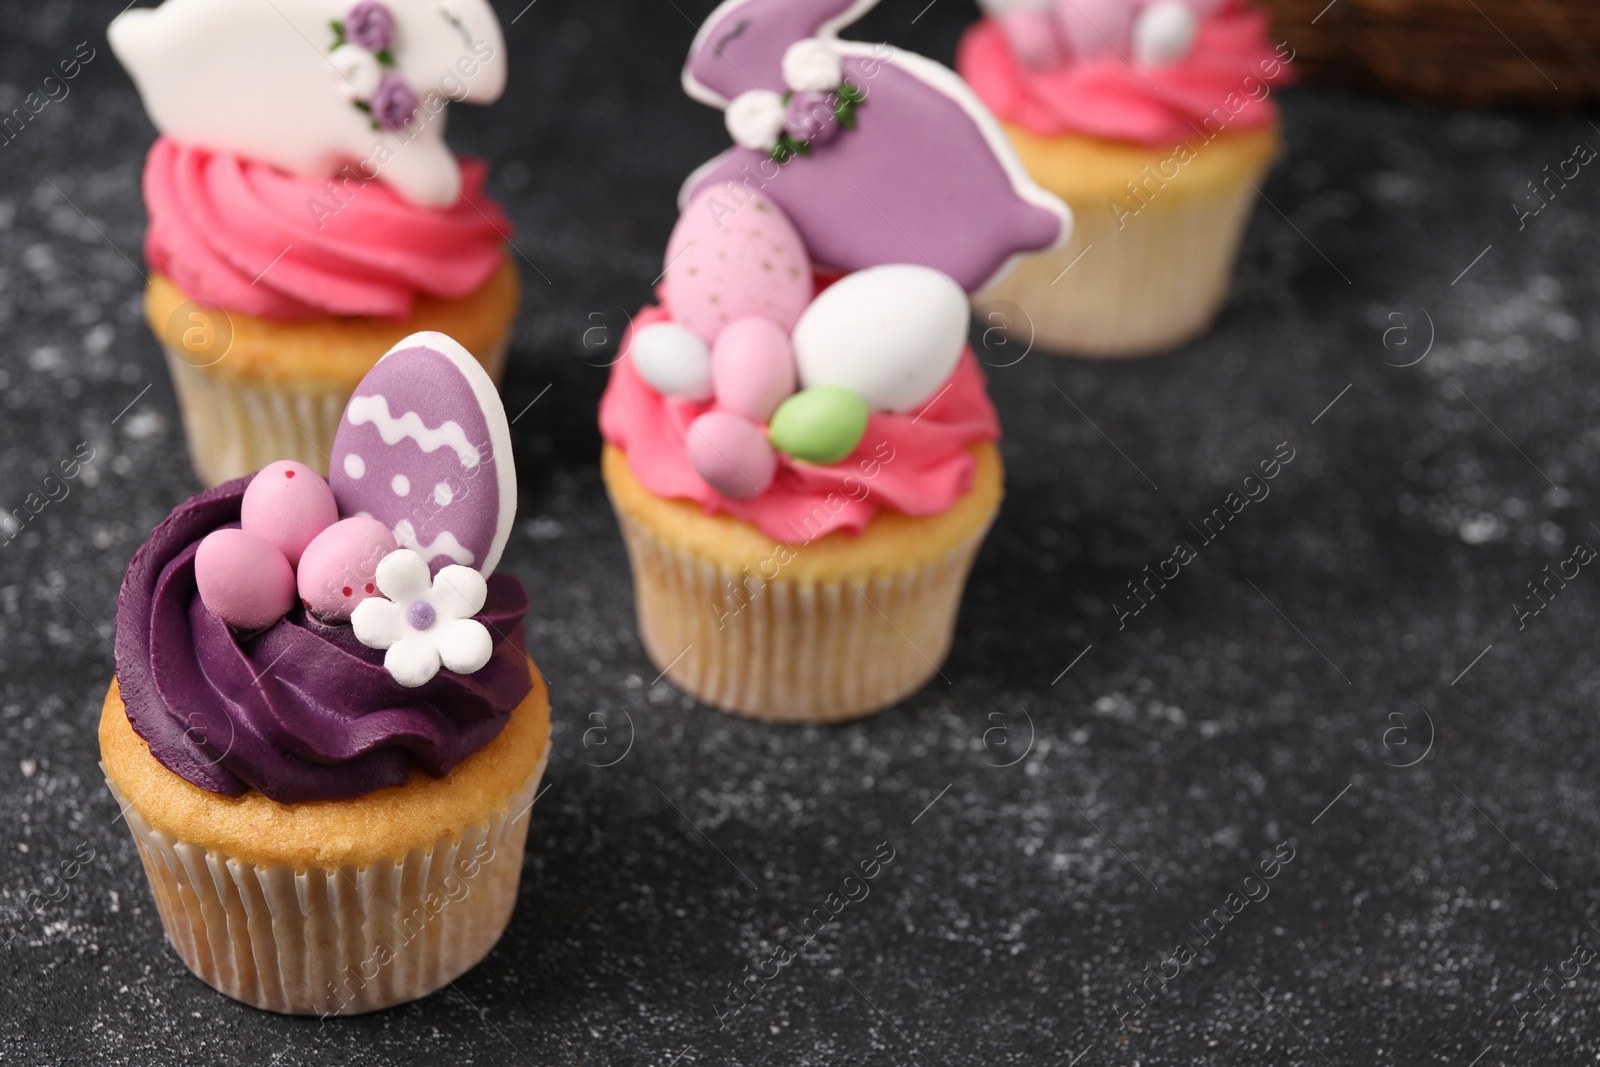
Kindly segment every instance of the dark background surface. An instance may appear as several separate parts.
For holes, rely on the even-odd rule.
[[[617,331],[658,272],[680,178],[726,143],[718,115],[680,95],[676,73],[707,0],[540,1],[500,7],[514,61],[507,97],[492,109],[452,108],[452,144],[493,160],[492,190],[514,217],[527,287],[505,394],[515,425],[522,511],[502,566],[530,588],[529,646],[553,685],[555,744],[511,929],[486,962],[427,1001],[329,1024],[271,1016],[229,1001],[192,979],[165,943],[135,851],[98,771],[95,720],[109,676],[115,596],[127,561],[152,526],[195,489],[167,376],[140,315],[141,159],[154,134],[102,31],[120,4],[6,2],[0,9],[0,111],[8,111],[85,38],[99,54],[0,156],[0,505],[16,507],[83,441],[95,455],[75,484],[0,550],[0,1062],[27,1064],[1166,1064],[1572,1064],[1600,1056],[1600,960],[1563,966],[1583,940],[1600,947],[1595,634],[1600,575],[1592,564],[1519,629],[1526,582],[1600,538],[1595,226],[1599,177],[1586,171],[1519,232],[1513,198],[1598,131],[1581,116],[1443,112],[1354,94],[1284,91],[1288,147],[1248,230],[1233,299],[1213,334],[1174,355],[1125,365],[1090,365],[994,347],[989,379],[1007,431],[1008,500],[975,568],[946,676],[891,712],[839,729],[766,728],[699,707],[656,677],[635,636],[626,559],[598,478],[594,412]],[[874,887],[722,1030],[715,1011],[732,983],[884,840],[898,855]],[[1297,458],[1152,604],[1119,631],[1113,600],[1286,440]],[[1143,1012],[1121,1024],[1127,991],[1283,841],[1296,858]],[[966,0],[889,0],[854,32],[951,60]],[[1546,1006],[1522,1019],[1530,982],[1547,978]]]

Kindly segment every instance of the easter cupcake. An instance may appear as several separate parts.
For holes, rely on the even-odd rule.
[[[1051,248],[1069,229],[1066,207],[1029,181],[991,117],[950,71],[916,55],[837,39],[833,32],[872,6],[850,0],[734,0],[719,7],[697,36],[683,76],[690,95],[723,109],[735,146],[689,177],[656,305],[636,315],[601,402],[602,470],[631,562],[641,638],[647,654],[674,683],[710,705],[763,720],[812,723],[845,720],[885,708],[913,692],[938,670],[949,649],[966,576],[1003,495],[998,422],[968,338],[968,294],[1002,275],[1017,253]]]
[[[493,102],[503,90],[506,67],[501,29],[486,0],[456,0],[444,7],[427,0],[168,0],[157,8],[124,10],[107,30],[114,51],[130,73],[160,134],[146,160],[142,187],[147,211],[145,318],[163,349],[182,411],[191,459],[201,482],[212,486],[285,457],[324,472],[342,407],[361,378],[392,345],[418,330],[445,332],[463,344],[498,382],[520,293],[518,272],[505,251],[511,228],[501,210],[483,193],[488,171],[480,160],[456,160],[442,138],[448,101]]]
[[[1280,150],[1280,122],[1270,91],[1288,79],[1292,48],[1269,43],[1267,17],[1237,0],[979,0],[989,16],[968,30],[959,48],[957,69],[996,115],[1032,176],[1072,206],[1077,223],[1071,243],[1030,259],[980,299],[1009,301],[1022,309],[1039,346],[1091,358],[1136,357],[1175,347],[1205,331],[1225,303],[1240,242],[1262,180]]]
[[[330,484],[303,463],[283,461],[190,498],[157,527],[132,560],[117,606],[116,671],[99,720],[103,770],[138,848],[167,937],[191,972],[226,995],[270,1011],[327,1016],[375,1010],[424,996],[474,966],[497,942],[515,905],[530,811],[550,745],[546,687],[523,648],[527,594],[515,579],[494,571],[514,518],[515,486],[505,415],[486,373],[461,345],[438,333],[403,339],[358,385],[331,446],[337,470]]]

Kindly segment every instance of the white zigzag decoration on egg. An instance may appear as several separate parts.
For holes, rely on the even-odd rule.
[[[479,451],[470,444],[460,425],[454,421],[446,421],[436,428],[429,428],[415,411],[407,411],[397,419],[390,413],[386,398],[381,395],[353,397],[347,408],[347,417],[353,425],[375,424],[385,444],[392,445],[403,439],[411,438],[426,454],[448,446],[455,451],[465,467],[475,467],[480,460]]]
[[[431,542],[424,544],[417,538],[415,530],[409,520],[401,520],[392,531],[400,548],[413,549],[427,561],[443,556],[458,564],[469,565],[474,562],[474,554],[459,543],[455,536],[449,531],[443,531]]]

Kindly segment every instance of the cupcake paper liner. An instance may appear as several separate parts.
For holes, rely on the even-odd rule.
[[[934,674],[948,653],[966,579],[989,524],[930,565],[891,574],[844,576],[828,581],[763,580],[676,549],[619,509],[617,513],[633,571],[640,634],[647,654],[675,685],[711,706],[760,720],[794,723],[825,723],[857,718],[885,708],[916,691]]]
[[[200,367],[169,346],[163,345],[169,370],[180,405],[190,457],[198,478],[208,487],[251,473],[277,460],[297,460],[326,476],[336,430],[356,382],[312,381],[265,382],[230,374],[215,367]],[[493,381],[499,385],[506,360],[509,333],[479,358]]]
[[[299,869],[246,863],[152,829],[109,780],[138,848],[167,937],[189,970],[217,991],[256,1007],[286,1014],[332,1016],[374,1011],[424,997],[473,967],[490,951],[505,930],[516,901],[531,807],[544,767],[543,761],[502,812],[456,839],[447,837],[401,858],[361,867]]]
[[[975,299],[981,314],[984,303],[1003,299],[1023,309],[1036,348],[1092,358],[1132,358],[1170,349],[1204,332],[1226,300],[1239,247],[1256,193],[1247,182],[1229,190],[1188,196],[1167,204],[1155,199],[1120,229],[1104,201],[1070,201],[1075,218],[1074,237],[1063,247],[1024,260],[1010,273]]]

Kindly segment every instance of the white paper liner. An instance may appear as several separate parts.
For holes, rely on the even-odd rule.
[[[824,582],[775,578],[752,589],[748,572],[725,569],[706,559],[679,551],[619,510],[618,517],[632,567],[641,640],[648,655],[674,684],[708,705],[757,719],[776,722],[817,723],[844,721],[882,710],[916,691],[933,675],[948,654],[966,579],[989,522],[941,559],[929,565],[880,576],[855,575]]]
[[[193,974],[220,992],[255,1007],[287,1014],[330,1016],[370,1012],[424,997],[479,963],[501,937],[515,905],[531,808],[546,763],[543,757],[531,778],[495,818],[470,828],[458,841],[448,837],[399,859],[362,867],[298,870],[290,866],[257,866],[174,838],[151,827],[108,780],[138,848],[169,941]]]
[[[988,301],[1007,301],[1027,313],[1021,323],[1006,322],[1011,343],[1019,346],[1026,341],[1029,321],[1035,349],[1093,358],[1133,358],[1171,349],[1205,332],[1226,301],[1242,236],[1257,192],[1243,181],[1236,189],[1165,203],[1158,197],[1120,228],[1104,201],[1069,201],[1074,214],[1074,234],[1066,246],[1022,260],[1012,272],[974,298],[980,314]]]
[[[192,464],[201,482],[208,487],[251,473],[277,460],[296,460],[326,476],[334,439],[343,411],[356,383],[260,382],[223,372],[214,367],[199,367],[164,344],[168,369],[178,397]],[[509,331],[480,360],[497,386],[503,375],[509,341]]]

